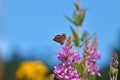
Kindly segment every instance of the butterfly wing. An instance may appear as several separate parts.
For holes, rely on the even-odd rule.
[[[63,45],[66,39],[66,34],[64,33],[61,35],[56,35],[53,39],[54,41],[60,43],[62,45]]]

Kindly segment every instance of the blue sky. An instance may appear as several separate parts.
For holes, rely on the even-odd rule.
[[[30,49],[33,48],[37,48],[43,51],[47,51],[47,47],[50,47],[53,52],[58,50],[60,48],[59,45],[52,41],[52,39],[56,34],[65,33],[68,35],[72,35],[71,34],[69,27],[71,25],[73,25],[65,19],[63,15],[73,16],[72,15],[72,13],[74,9],[73,2],[77,1],[75,0],[4,0],[2,6],[2,23],[1,30],[2,28],[3,38],[5,43],[8,48],[8,51],[11,47],[16,45],[20,47],[24,50]],[[83,30],[87,29],[91,34],[95,32],[97,35],[99,39],[99,49],[102,53],[102,59],[98,62],[101,64],[106,64],[109,60],[110,54],[111,47],[113,47],[113,45],[117,45],[117,37],[118,32],[120,29],[120,8],[120,0],[82,0],[82,7],[88,9],[83,26],[81,30]],[[9,57],[7,52],[4,56]],[[52,61],[56,62],[56,58]],[[50,55],[54,55],[54,52],[53,54]],[[48,53],[49,55],[49,50]]]

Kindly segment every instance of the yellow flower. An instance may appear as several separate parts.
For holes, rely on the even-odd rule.
[[[34,62],[30,61],[25,61],[20,64],[16,73],[16,79],[19,80],[25,79],[34,80],[50,80],[50,76],[48,76],[49,70],[47,66],[43,63],[39,61],[32,61]]]

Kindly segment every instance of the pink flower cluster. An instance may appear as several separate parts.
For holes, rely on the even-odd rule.
[[[72,49],[65,45],[63,47],[62,45],[62,50],[58,51],[57,54],[58,59],[61,60],[61,63],[57,66],[54,67],[54,71],[55,75],[58,80],[80,80],[80,77],[79,79],[80,75],[77,71],[72,65],[75,61],[76,62],[80,61],[80,55],[76,54],[76,52],[72,50]]]
[[[96,75],[100,76],[102,75],[98,72],[100,69],[100,67],[96,65],[96,61],[101,58],[101,53],[94,50],[94,47],[91,47],[88,58],[87,63],[88,61],[88,72],[92,73],[90,74],[93,75],[98,74]]]

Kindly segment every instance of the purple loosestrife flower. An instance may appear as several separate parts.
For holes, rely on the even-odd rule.
[[[80,73],[78,73],[76,69],[72,66],[74,62],[76,62],[80,61],[80,55],[76,54],[76,51],[74,51],[70,48],[73,48],[70,46],[71,42],[71,40],[69,37],[68,41],[70,41],[66,43],[68,44],[62,46],[62,50],[60,50],[56,53],[57,57],[61,62],[60,64],[54,67],[54,69],[55,77],[59,80],[80,80]]]
[[[90,63],[96,63],[97,60],[101,58],[101,53],[100,52],[96,52],[94,49],[94,47],[91,47],[89,54],[89,59]]]
[[[68,61],[69,62],[64,62],[59,64],[59,65],[55,67],[54,72],[55,73],[58,80],[81,80],[79,78],[79,74],[76,69],[72,67],[70,62]]]
[[[98,74],[96,75],[101,76],[99,72],[100,68],[100,67],[96,65],[96,62],[99,58],[100,60],[101,54],[100,52],[96,52],[93,47],[90,49],[89,55],[87,60],[88,68],[88,73],[89,71],[91,75],[93,75]]]
[[[87,66],[88,72],[92,75],[98,74],[96,75],[101,76],[99,72],[100,67],[96,65],[97,59],[98,61],[101,57],[101,53],[97,51],[97,43],[96,39],[97,39],[96,36],[93,42],[93,44],[90,48],[89,45],[89,40],[87,39],[85,44],[84,53],[84,58],[83,56],[84,63],[86,68]]]
[[[91,75],[93,75],[98,74],[96,75],[100,76],[102,75],[98,72],[100,69],[100,67],[95,65],[96,64],[90,64],[88,69],[88,73],[89,71]]]
[[[80,55],[79,54],[75,54],[73,58],[73,62],[79,62],[80,60]]]
[[[71,58],[72,58],[72,57],[74,53],[68,46],[63,45],[62,48],[62,50],[58,51],[57,54],[58,59],[62,61],[63,62]]]
[[[74,52],[72,49],[65,45],[63,45],[62,48],[62,50],[58,51],[57,54],[58,59],[62,61],[63,62],[67,61],[68,60],[72,62],[73,64],[73,62],[77,62],[80,61],[80,55],[76,53],[75,49]]]

